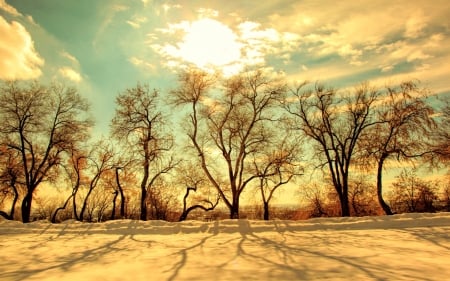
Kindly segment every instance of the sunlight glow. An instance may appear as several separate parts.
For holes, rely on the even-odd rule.
[[[177,44],[178,48],[172,48],[170,51],[173,55],[204,69],[212,67],[222,67],[230,65],[239,61],[241,57],[241,51],[242,45],[238,41],[237,35],[227,26],[215,20],[206,18],[191,23],[190,25],[186,27],[186,33],[181,43]]]

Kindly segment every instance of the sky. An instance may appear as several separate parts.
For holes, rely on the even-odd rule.
[[[81,94],[89,99],[96,122],[96,132],[107,135],[115,107],[115,98],[118,93],[141,82],[158,89],[166,96],[176,85],[176,72],[193,65],[208,71],[219,70],[227,77],[247,67],[269,67],[285,76],[288,81],[320,81],[336,87],[350,87],[366,80],[375,84],[398,83],[406,79],[418,79],[436,95],[450,94],[450,20],[450,2],[446,0],[401,0],[345,1],[323,0],[225,1],[97,0],[38,0],[0,0],[0,80],[39,80],[46,83],[57,80],[78,88]]]

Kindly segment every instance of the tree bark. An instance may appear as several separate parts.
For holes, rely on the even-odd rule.
[[[29,190],[28,190],[26,195],[23,200],[21,208],[22,214],[22,219],[23,223],[28,223],[30,222],[31,212],[31,207],[33,195],[33,189]]]
[[[120,183],[119,172],[119,170],[122,168],[116,168],[115,173],[116,178],[116,182],[118,187],[121,199],[120,212],[120,217],[122,220],[125,216],[125,198],[124,194],[123,189]]]
[[[10,220],[14,220],[15,207],[19,197],[17,189],[15,185],[16,180],[16,176],[12,176],[12,178],[10,184],[10,185],[14,192],[14,197],[11,206],[9,217]]]
[[[233,203],[230,207],[230,219],[239,219],[239,197],[235,198],[234,197]]]
[[[220,198],[221,197],[217,197],[217,199],[215,203],[214,204],[210,201],[208,200],[204,200],[204,202],[210,204],[210,207],[206,207],[202,205],[198,204],[192,206],[188,208],[187,207],[187,199],[189,195],[190,191],[196,191],[196,187],[187,187],[185,195],[183,199],[183,211],[179,219],[179,221],[183,221],[187,219],[188,214],[192,211],[196,209],[201,209],[207,212],[216,209],[214,208],[218,205]]]
[[[51,221],[52,223],[56,223],[56,217],[58,212],[66,208],[68,203],[70,200],[74,195],[75,194],[71,194],[67,199],[62,207],[57,208],[52,216]]]
[[[269,202],[264,202],[264,220],[269,220]]]
[[[118,196],[119,192],[117,190],[114,192],[113,203],[112,210],[110,219],[113,220],[115,219],[116,202],[116,200]]]
[[[384,201],[382,194],[382,174],[383,166],[384,162],[387,157],[387,155],[383,154],[378,163],[377,174],[377,196],[379,203],[386,215],[393,215],[393,213],[391,209],[388,204]]]

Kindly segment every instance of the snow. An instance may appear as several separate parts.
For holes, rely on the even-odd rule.
[[[278,220],[266,221],[228,220],[207,222],[191,221],[176,223],[153,221],[144,222],[129,220],[110,221],[105,223],[82,223],[70,220],[57,225],[41,221],[25,224],[0,219],[0,280],[221,280],[444,280],[448,280],[450,273],[450,213],[431,214],[407,214],[377,217],[312,219],[305,221],[288,221]]]

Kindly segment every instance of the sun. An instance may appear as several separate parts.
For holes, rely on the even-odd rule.
[[[192,22],[185,30],[185,34],[182,41],[177,44],[177,49],[178,57],[185,61],[195,64],[198,67],[203,69],[214,68],[229,68],[238,63],[241,59],[241,52],[242,46],[237,35],[227,26],[216,20],[206,18]]]

